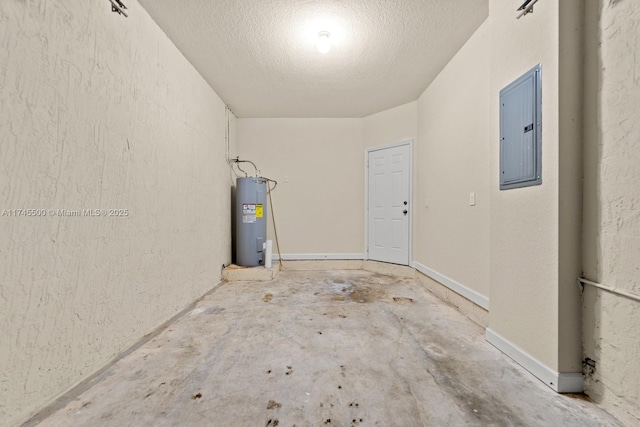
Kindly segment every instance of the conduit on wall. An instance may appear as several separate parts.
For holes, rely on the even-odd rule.
[[[523,11],[517,16],[517,20],[524,16],[528,14],[533,12],[533,6],[540,0],[527,0],[516,10],[521,11]]]
[[[589,285],[609,292],[615,294],[622,296],[640,303],[640,296],[621,290],[616,288],[601,284],[588,280],[584,278],[580,278],[578,279],[582,289],[584,289],[584,285]]]
[[[229,164],[231,160],[230,155],[230,122],[231,118],[230,117],[233,113],[231,109],[228,105],[225,105],[225,118],[226,124],[225,133],[226,155],[226,160]]]
[[[128,8],[123,4],[121,0],[109,0],[112,6],[112,12],[118,12],[116,13],[126,16],[124,17],[128,17],[127,13],[123,10]]]

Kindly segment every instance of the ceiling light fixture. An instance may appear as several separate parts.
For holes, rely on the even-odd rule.
[[[330,33],[326,31],[323,31],[318,34],[317,47],[318,51],[323,54],[327,53],[330,49],[331,48]]]

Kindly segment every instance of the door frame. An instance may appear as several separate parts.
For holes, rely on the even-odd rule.
[[[384,145],[365,149],[364,162],[365,166],[364,170],[365,194],[364,200],[365,200],[364,212],[365,216],[364,227],[364,256],[364,260],[369,260],[369,168],[368,159],[371,152],[403,146],[409,146],[409,169],[408,173],[409,179],[409,217],[408,232],[409,234],[407,242],[408,246],[408,262],[407,266],[411,267],[413,258],[413,218],[414,214],[413,201],[413,155],[414,139],[407,139],[399,142]]]

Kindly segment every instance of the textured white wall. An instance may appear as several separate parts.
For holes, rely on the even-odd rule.
[[[417,184],[415,192],[414,209],[415,214],[414,260],[443,275],[485,296],[489,297],[489,155],[490,151],[489,132],[489,107],[491,103],[489,95],[489,25],[485,22],[468,41],[421,96],[418,103]],[[476,206],[469,206],[470,192],[476,194]]]
[[[313,118],[309,119],[291,118],[241,119],[237,121],[238,141],[238,153],[242,159],[249,159],[256,163],[263,175],[279,182],[277,189],[272,193],[282,254],[316,254],[320,253],[343,254],[362,254],[364,250],[364,176],[363,121],[359,118]],[[268,238],[274,240],[270,217],[268,221]],[[289,182],[283,181],[286,175]]]
[[[573,0],[561,3],[540,2],[533,13],[518,21],[511,3],[506,0],[491,0],[490,16],[421,96],[418,103],[418,184],[416,205],[420,204],[415,239],[415,260],[482,295],[490,297],[489,327],[551,369],[564,373],[581,372],[579,294],[575,282],[579,273],[581,184],[579,74],[582,13],[578,2]],[[507,191],[499,191],[499,90],[539,63],[543,66],[543,143],[543,185]],[[476,207],[469,206],[469,192],[476,192]]]
[[[491,304],[489,327],[521,348],[552,369],[558,369],[558,268],[559,248],[558,213],[559,190],[558,164],[559,128],[558,114],[559,24],[558,6],[556,2],[539,2],[535,7],[535,12],[519,20],[515,19],[512,2],[508,0],[491,0],[490,5],[491,44],[490,125],[490,168],[491,226],[490,249]],[[505,191],[499,191],[499,91],[538,63],[542,63],[542,185]]]
[[[128,209],[128,217],[47,217],[0,216],[0,425],[15,424],[94,371],[218,283],[221,263],[230,261],[230,189],[225,157],[224,104],[136,2],[129,2],[129,19],[114,14],[105,0],[0,1],[0,209]]]
[[[382,146],[412,139],[415,140],[417,136],[417,101],[414,101],[363,118],[364,134],[363,144],[365,149]]]
[[[600,1],[587,2],[587,23],[585,105],[585,178],[583,271],[588,279],[640,295],[640,137],[640,72],[636,59],[640,54],[640,47],[637,42],[640,37],[640,11],[634,1]],[[640,424],[640,309],[640,303],[586,286],[583,304],[584,325],[583,334],[585,356],[596,361],[596,371],[587,376],[586,390],[591,397],[628,425]]]

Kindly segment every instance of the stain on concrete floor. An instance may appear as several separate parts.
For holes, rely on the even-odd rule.
[[[556,394],[484,341],[483,330],[449,305],[425,290],[416,279],[397,278],[363,271],[307,272],[283,271],[274,281],[230,283],[221,286],[168,328],[106,370],[95,385],[69,400],[66,405],[43,421],[41,426],[125,426],[129,425],[254,426],[522,426],[578,426],[619,425],[616,420],[590,402]]]

